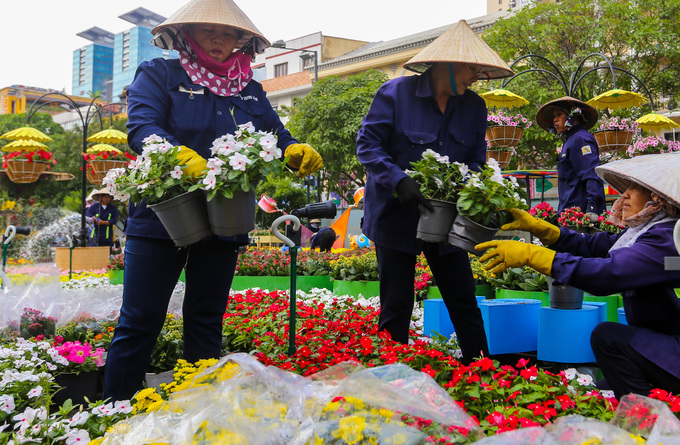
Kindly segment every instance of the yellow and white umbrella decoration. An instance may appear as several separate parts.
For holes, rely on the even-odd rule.
[[[680,127],[680,125],[669,118],[660,114],[656,113],[649,113],[637,119],[639,126],[642,130],[649,131],[654,131],[669,130]]]
[[[479,95],[485,100],[487,107],[507,107],[505,108],[519,107],[530,103],[528,100],[516,94],[504,89],[496,89]]]
[[[0,139],[19,140],[30,140],[39,142],[43,142],[52,141],[52,138],[35,128],[31,127],[21,127],[16,129],[15,129],[1,135],[0,134]]]
[[[2,151],[33,151],[41,149],[48,149],[48,146],[38,141],[25,139],[18,139],[9,143],[2,147]]]
[[[644,96],[635,92],[618,89],[613,89],[600,94],[586,102],[588,104],[600,110],[604,110],[608,109],[615,110],[619,108],[627,108],[644,105],[649,100]]]
[[[127,135],[120,131],[112,128],[108,128],[88,137],[86,141],[99,144],[107,144],[118,143],[123,144],[127,142]]]

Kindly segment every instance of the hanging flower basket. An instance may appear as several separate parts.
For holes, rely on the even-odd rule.
[[[506,125],[496,126],[488,127],[486,131],[486,137],[490,146],[493,147],[505,148],[510,147],[514,147],[518,145],[524,132],[524,129],[518,126]]]
[[[500,168],[504,168],[508,166],[511,160],[513,152],[511,150],[493,149],[487,148],[486,155],[486,160],[488,164],[490,158],[494,158],[498,163]]]
[[[87,178],[92,184],[99,185],[103,184],[103,180],[109,170],[116,168],[125,168],[128,161],[107,159],[96,159],[88,161],[86,173]]]
[[[10,180],[16,183],[31,183],[37,181],[41,174],[48,169],[50,164],[48,162],[38,161],[30,161],[26,159],[11,159],[6,161],[7,165],[6,172]]]
[[[629,131],[614,129],[610,130],[603,130],[595,132],[594,135],[599,147],[600,152],[616,152],[626,150],[631,144],[634,133],[633,131]]]

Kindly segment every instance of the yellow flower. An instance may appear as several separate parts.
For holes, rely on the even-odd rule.
[[[11,211],[15,208],[16,204],[16,201],[7,200],[9,201],[3,201],[2,207],[0,207],[0,211]]]
[[[340,419],[338,428],[332,433],[334,438],[338,439],[341,438],[349,444],[352,445],[361,442],[364,438],[363,432],[366,427],[365,419],[359,416],[349,416]]]
[[[386,419],[390,419],[394,416],[394,412],[393,412],[390,410],[384,408],[380,408],[379,413],[380,416]]]
[[[398,445],[405,444],[407,440],[406,436],[400,433],[398,433],[393,436],[393,442],[391,442],[395,445]]]

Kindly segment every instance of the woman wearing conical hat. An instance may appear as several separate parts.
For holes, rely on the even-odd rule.
[[[421,75],[397,78],[387,82],[379,89],[365,118],[357,139],[357,155],[367,172],[364,200],[363,233],[375,243],[379,263],[381,310],[379,328],[388,331],[395,341],[408,343],[410,322],[414,301],[413,285],[416,255],[424,252],[446,304],[461,347],[464,361],[469,362],[482,354],[489,355],[481,313],[476,303],[474,282],[467,253],[454,247],[424,242],[415,238],[419,206],[430,206],[419,191],[419,185],[403,171],[411,168],[410,162],[419,160],[424,151],[430,149],[453,161],[463,162],[475,170],[485,163],[487,112],[484,100],[468,88],[478,80],[505,77],[513,74],[505,62],[464,21],[460,21],[403,65]]]
[[[588,130],[595,125],[598,119],[598,112],[591,106],[586,103],[571,97],[566,96],[547,103],[538,110],[536,120],[539,126],[557,135],[564,141],[557,158],[559,213],[570,207],[579,207],[593,219],[603,212],[606,206],[603,181],[595,174],[595,167],[599,166],[599,147],[594,137]]]
[[[138,153],[142,151],[144,139],[155,134],[178,146],[183,146],[180,156],[187,160],[183,174],[196,175],[202,171],[214,140],[226,134],[234,134],[238,125],[251,122],[256,130],[277,134],[279,148],[292,160],[288,163],[303,177],[323,167],[321,157],[308,145],[298,143],[284,127],[268,101],[261,85],[252,79],[251,60],[256,53],[260,53],[270,44],[232,0],[192,0],[153,30],[153,43],[161,48],[178,50],[180,58],[169,60],[158,58],[141,64],[128,90],[128,140],[130,147]],[[184,359],[190,362],[220,356],[222,344],[222,320],[236,264],[239,246],[248,244],[247,233],[228,238],[210,237],[183,249],[177,249],[159,219],[143,202],[131,204],[126,230],[125,277],[121,315],[107,358],[104,396],[117,400],[129,399],[141,388],[154,345],[164,323],[169,300],[183,268],[186,272],[186,290],[183,309]]]
[[[618,234],[607,232],[585,235],[555,226],[517,209],[511,210],[515,221],[503,226],[504,230],[528,230],[550,248],[514,241],[493,241],[476,246],[477,249],[491,249],[479,261],[493,260],[487,265],[498,273],[508,267],[520,267],[527,265],[554,278],[557,282],[574,286],[595,295],[622,293],[627,325],[605,321],[594,329],[591,336],[592,349],[605,380],[597,383],[598,388],[611,388],[617,398],[632,393],[647,395],[652,388],[659,388],[676,394],[680,393],[680,301],[676,289],[680,288],[680,271],[665,269],[665,257],[678,257],[678,246],[674,243],[673,234],[680,212],[680,154],[656,154],[613,162],[596,168],[596,173],[622,194],[612,207],[613,222],[625,225],[627,229]]]

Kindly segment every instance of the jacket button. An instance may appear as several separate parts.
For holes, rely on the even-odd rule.
[[[439,144],[439,146],[443,146],[443,142],[440,141]]]
[[[425,141],[421,140],[418,142],[422,145],[424,142]]]
[[[222,115],[222,111],[217,111],[217,114],[221,116]]]

